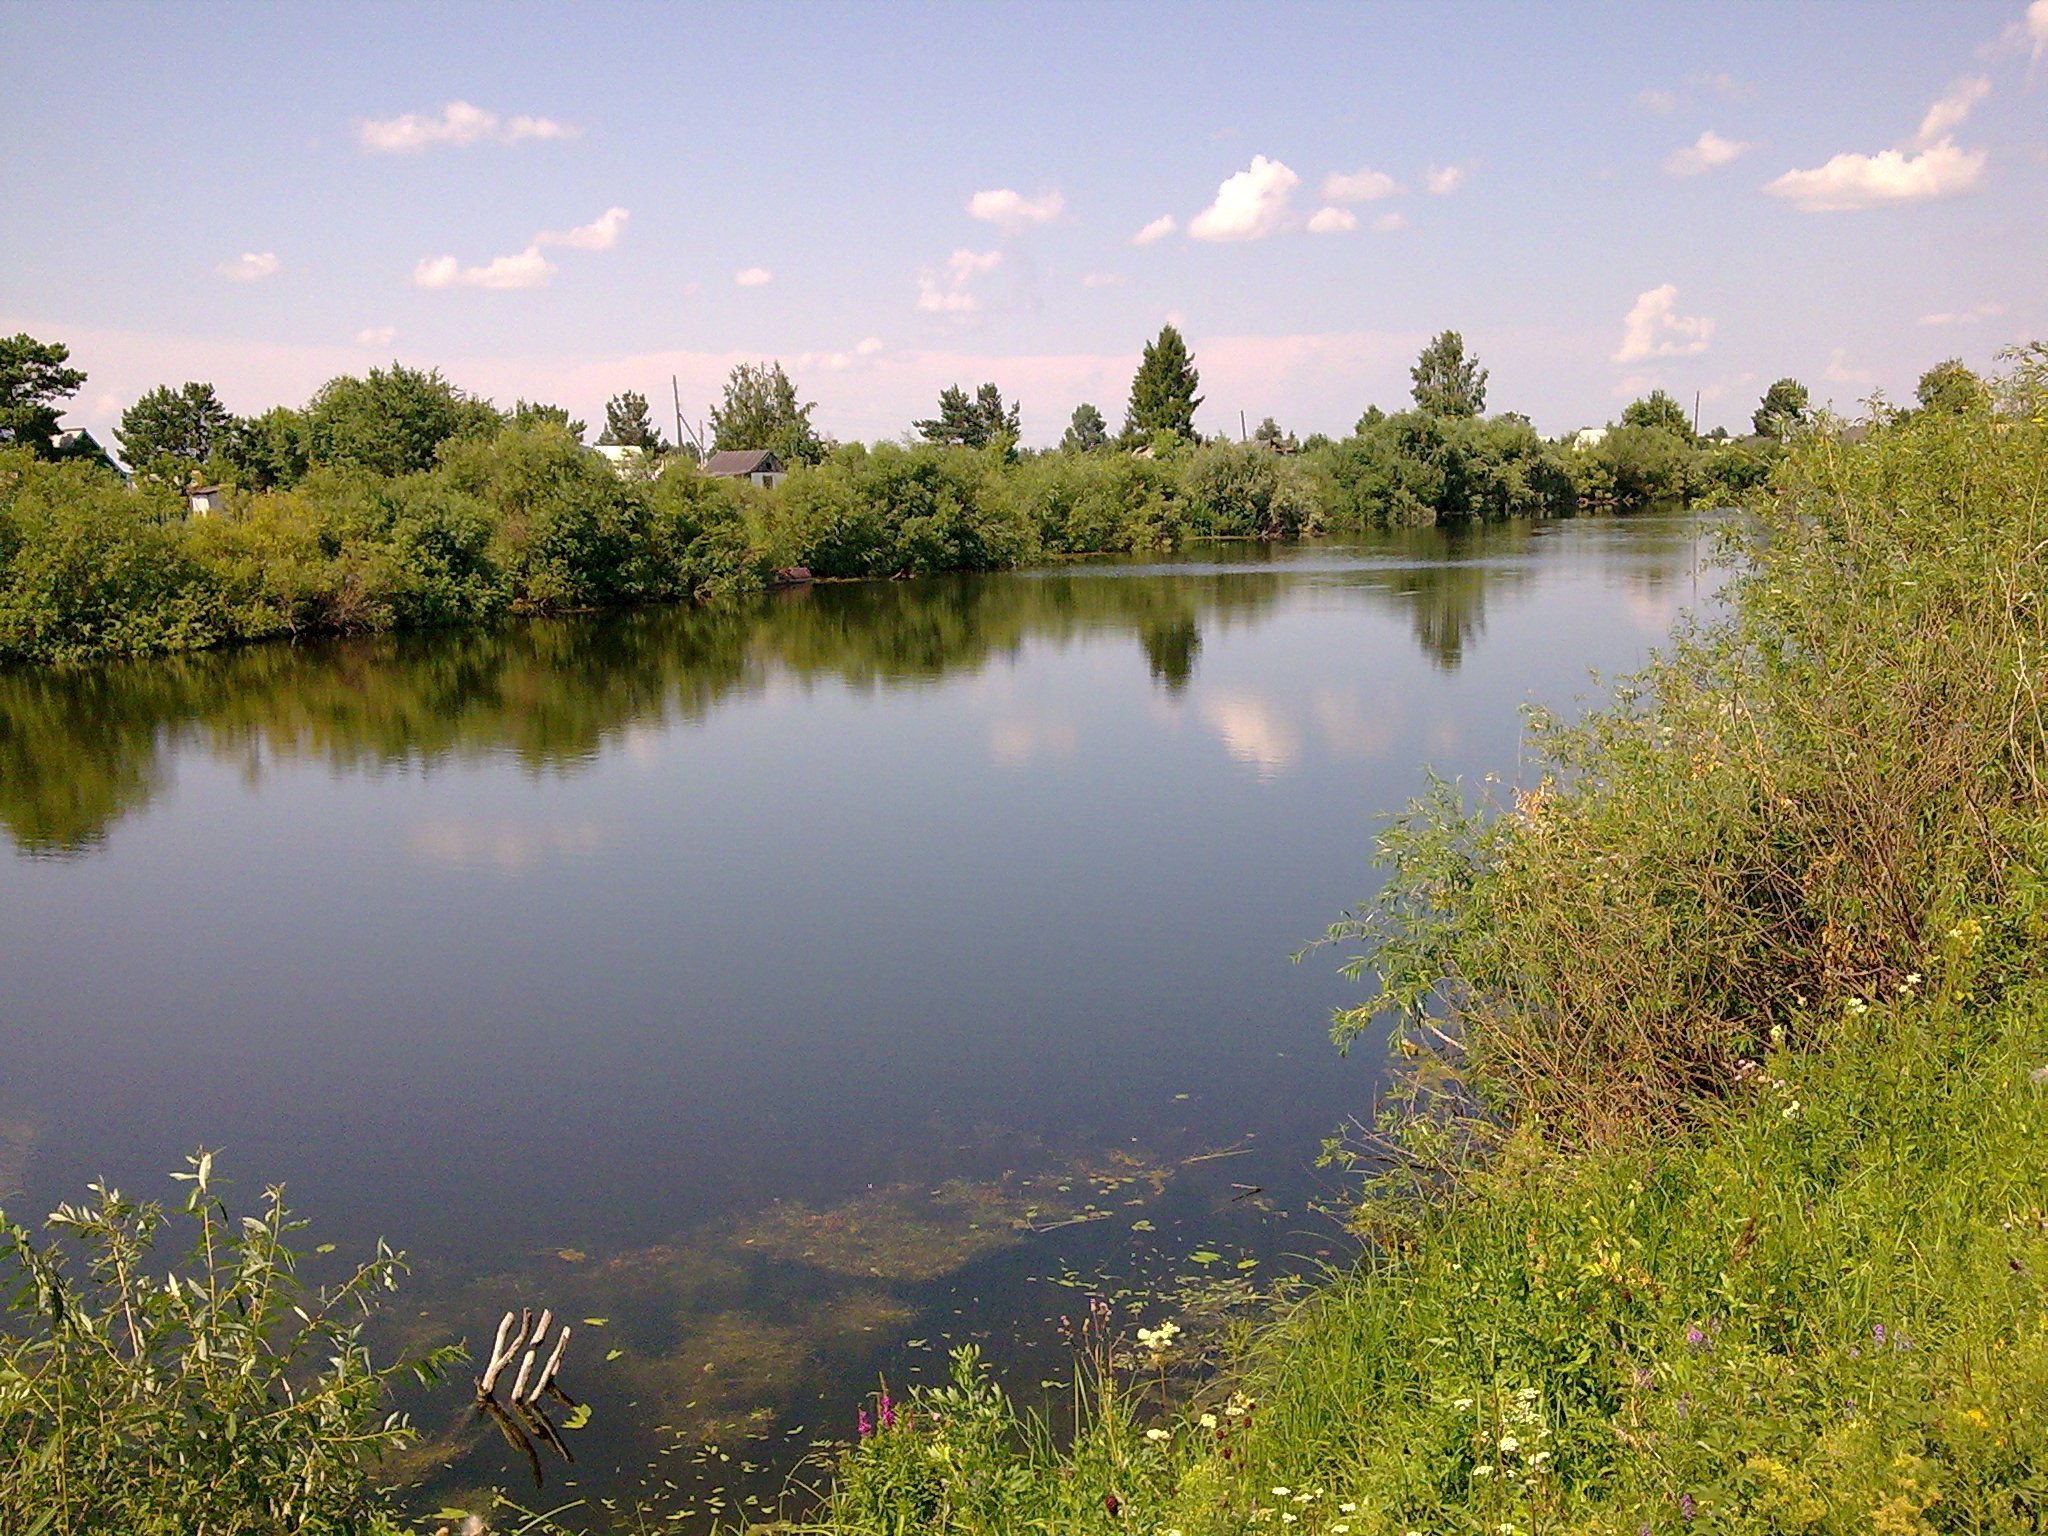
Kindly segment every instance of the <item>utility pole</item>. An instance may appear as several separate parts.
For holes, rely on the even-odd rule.
[[[1699,433],[1699,422],[1701,399],[1701,392],[1696,389],[1695,398],[1695,408],[1693,413],[1692,426],[1693,437],[1697,440]]]
[[[1248,440],[1248,434],[1246,428],[1246,413],[1241,408],[1240,413],[1240,441],[1242,443]]]
[[[672,397],[676,427],[676,443],[679,450],[684,439],[683,420],[680,407],[679,385],[676,375],[672,373]]]

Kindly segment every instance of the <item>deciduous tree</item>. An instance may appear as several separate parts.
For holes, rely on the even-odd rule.
[[[234,416],[222,405],[210,383],[188,382],[177,388],[161,385],[142,396],[123,413],[116,434],[122,456],[133,473],[182,487],[207,461],[230,447],[236,424]]]
[[[779,362],[735,366],[726,384],[722,403],[710,411],[714,451],[772,450],[786,462],[816,463],[822,460],[828,447],[809,420],[816,403],[800,403],[796,388]]]
[[[306,411],[309,459],[314,463],[358,467],[393,476],[430,469],[442,444],[452,439],[490,436],[502,423],[502,416],[485,400],[474,398],[444,379],[437,370],[421,371],[395,363],[387,370],[374,368],[361,378],[346,375],[330,380],[314,396]]]
[[[1411,371],[1414,401],[1420,410],[1440,416],[1475,417],[1483,414],[1488,371],[1479,365],[1476,356],[1467,358],[1460,333],[1446,329],[1424,348]]]
[[[1958,358],[1951,358],[1934,365],[1921,376],[1916,387],[1916,397],[1923,409],[1934,413],[1967,414],[1986,408],[1990,400],[1990,393],[1984,381]]]
[[[1624,407],[1621,419],[1624,426],[1661,429],[1689,444],[1694,439],[1690,421],[1682,405],[1665,391],[1659,388]]]
[[[1752,425],[1756,435],[1783,438],[1810,419],[1810,396],[1806,387],[1789,376],[1774,382],[1765,393],[1752,417]]]

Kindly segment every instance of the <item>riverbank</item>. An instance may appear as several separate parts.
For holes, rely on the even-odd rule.
[[[102,466],[37,461],[22,450],[0,451],[0,667],[183,653],[260,640],[466,627],[506,617],[716,599],[766,588],[777,570],[799,567],[822,579],[1011,570],[1068,556],[1171,548],[1190,538],[1285,539],[1374,528],[1572,516],[1582,499],[1625,508],[1692,496],[1722,499],[1764,465],[1757,451],[1723,445],[1693,446],[1658,428],[1621,428],[1595,451],[1577,453],[1543,441],[1525,423],[1401,414],[1326,449],[1285,455],[1255,444],[1182,445],[1168,435],[1156,450],[1012,455],[1004,449],[848,445],[768,489],[703,475],[678,459],[653,476],[622,475],[553,422],[508,420],[484,436],[449,439],[423,472],[383,475],[359,467],[315,466],[286,489],[220,492],[218,509],[194,516],[164,484],[127,484]]]
[[[998,1386],[967,1374],[953,1395],[919,1394],[844,1459],[822,1527],[838,1532],[1056,1530],[1243,1531],[2027,1530],[2047,1516],[2048,1433],[2036,1408],[2048,1376],[2047,1147],[2048,730],[2041,714],[2048,626],[2048,399],[2037,367],[2006,383],[2005,409],[1884,421],[1857,447],[1814,437],[1796,447],[1739,543],[1728,619],[1682,639],[1605,712],[1562,732],[1531,722],[1542,768],[1505,805],[1471,808],[1451,789],[1418,804],[1383,840],[1388,887],[1332,936],[1361,948],[1380,990],[1336,1024],[1340,1041],[1393,1039],[1414,1065],[1410,1095],[1356,1155],[1368,1259],[1274,1322],[1167,1413],[1156,1386],[1181,1345],[1156,1318],[1100,1350],[1082,1428],[1064,1451],[1027,1432]]]

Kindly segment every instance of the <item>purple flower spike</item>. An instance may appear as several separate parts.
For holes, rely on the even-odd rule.
[[[1886,1329],[1882,1323],[1873,1324],[1872,1334],[1874,1341],[1882,1346],[1886,1341]]]
[[[865,1409],[857,1411],[857,1428],[858,1436],[864,1439],[872,1433],[872,1426],[868,1415]]]
[[[1689,1524],[1694,1520],[1696,1509],[1695,1501],[1690,1493],[1680,1495],[1679,1508],[1682,1519]]]
[[[1696,1352],[1708,1348],[1710,1344],[1709,1335],[1696,1324],[1688,1324],[1685,1335],[1685,1342],[1688,1348]]]
[[[878,1403],[878,1415],[881,1426],[886,1429],[895,1426],[895,1413],[891,1398],[885,1390],[879,1394]]]

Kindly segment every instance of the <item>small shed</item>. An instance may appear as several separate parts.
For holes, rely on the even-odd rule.
[[[218,485],[188,485],[183,492],[188,512],[193,515],[202,516],[212,515],[222,508],[225,487]]]
[[[703,473],[712,477],[744,479],[765,488],[772,488],[786,477],[787,472],[783,463],[772,450],[714,451],[703,464]]]

